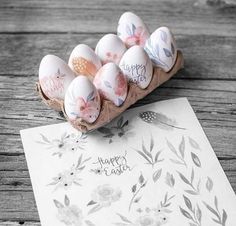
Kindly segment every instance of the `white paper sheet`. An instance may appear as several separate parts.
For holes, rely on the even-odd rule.
[[[87,135],[83,135],[74,129],[67,123],[22,130],[21,135],[31,179],[42,226],[84,226],[158,226],[162,225],[179,226],[212,226],[216,225],[236,226],[236,197],[206,137],[191,107],[186,98],[179,98],[155,103],[129,110],[116,120],[100,130]]]

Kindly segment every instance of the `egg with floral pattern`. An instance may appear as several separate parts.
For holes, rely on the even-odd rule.
[[[147,27],[140,17],[131,12],[125,12],[120,18],[118,23],[117,32],[118,37],[124,42],[127,47],[130,47],[136,45],[144,46],[147,39],[149,38],[150,34]]]
[[[65,111],[67,115],[70,120],[75,120],[79,118],[83,119],[85,121],[90,123],[94,122],[97,118],[99,116],[101,103],[100,102],[100,96],[96,88],[93,84],[88,78],[87,76],[80,75],[75,78],[70,85],[66,93],[64,103]]]
[[[170,28],[164,27],[160,27],[153,32],[150,37],[147,41],[144,48],[147,53],[152,61],[154,65],[160,67],[166,72],[170,71],[175,63],[177,56],[177,51],[176,42],[173,35],[169,29]]]
[[[125,45],[122,41],[117,35],[113,34],[107,34],[101,38],[97,44],[96,49],[95,47],[95,52],[98,56],[104,65],[105,64],[109,62],[113,62],[117,64],[119,64],[120,60],[122,57],[125,51],[127,50]]]
[[[73,50],[70,56],[68,64],[71,69],[78,75],[85,75],[90,77],[93,78],[102,65],[100,60],[98,56],[95,53],[93,49],[92,49],[88,46],[84,44],[78,44]]]
[[[65,96],[66,91],[68,87],[72,81],[76,76],[74,73],[64,61],[58,57],[54,55],[47,55],[42,58],[39,68],[39,82],[42,90],[45,95],[50,99],[59,99],[63,100]]]
[[[128,86],[126,77],[115,63],[107,63],[99,70],[94,79],[94,84],[102,97],[111,101],[117,106],[118,106],[122,105],[125,100],[126,99]]]
[[[123,74],[127,76],[129,82],[132,82],[136,84],[141,88],[144,89],[148,86],[151,81],[153,73],[153,68],[152,63],[150,59],[147,54],[141,46],[136,45],[127,50],[125,54],[123,56],[120,62],[119,66],[122,70]]]

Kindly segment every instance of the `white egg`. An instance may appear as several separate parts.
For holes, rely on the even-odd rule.
[[[95,53],[93,49],[92,49],[88,46],[84,44],[78,44],[73,50],[70,56],[68,64],[73,71],[78,75],[86,75],[90,77],[94,77],[99,69],[100,69],[102,65],[100,60],[98,56]]]
[[[117,64],[119,64],[120,60],[122,57],[125,51],[127,50],[125,45],[122,41],[117,35],[111,34],[107,34],[101,38],[97,44],[96,49],[95,47],[95,52],[98,56],[104,65],[105,64],[109,62],[113,62]]]
[[[50,99],[64,99],[66,91],[69,85],[76,76],[74,73],[64,61],[58,57],[53,55],[47,55],[42,58],[39,68],[39,82],[42,90],[45,95]]]
[[[75,78],[70,85],[66,93],[64,103],[65,111],[67,115],[70,120],[74,120],[78,118],[81,118],[87,122],[91,123],[95,121],[99,115],[100,111],[101,104],[100,101],[100,96],[96,88],[93,84],[88,78],[87,76],[80,75]]]
[[[118,106],[122,105],[126,98],[128,85],[126,77],[115,63],[107,63],[99,70],[94,79],[94,84],[103,98],[110,100],[117,106]]]
[[[166,27],[160,27],[153,32],[150,37],[147,41],[144,48],[147,53],[152,61],[154,65],[160,67],[166,72],[170,71],[175,63],[177,55],[177,51],[176,42],[170,30]]]
[[[123,73],[123,74],[127,76],[129,82],[132,82],[138,85],[140,88],[145,89],[149,84],[152,78],[153,72],[153,68],[152,63],[150,59],[147,54],[142,47],[138,46],[134,46],[129,49],[126,52],[123,56],[121,60],[119,65]]]
[[[147,27],[143,21],[138,16],[131,12],[125,12],[120,18],[118,23],[117,32],[118,37],[125,43],[127,47],[130,47],[136,45],[144,46],[147,39],[149,38],[150,34]]]

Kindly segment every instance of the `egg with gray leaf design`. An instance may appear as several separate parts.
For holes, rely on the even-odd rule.
[[[144,48],[147,53],[152,61],[154,65],[161,68],[166,72],[170,71],[175,63],[177,55],[177,51],[176,42],[173,35],[168,27],[160,27],[153,32],[150,37],[146,42]]]
[[[70,120],[75,120],[79,118],[80,118],[87,122],[91,123],[95,121],[99,115],[100,111],[100,96],[96,88],[87,76],[80,75],[73,80],[68,88],[67,92],[66,93],[64,103],[65,111],[67,115]]]

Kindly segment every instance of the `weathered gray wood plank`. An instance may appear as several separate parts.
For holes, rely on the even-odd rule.
[[[21,221],[17,222],[11,221],[13,222],[5,221],[1,222],[0,220],[0,226],[18,226],[22,225],[27,226],[41,226],[40,222],[29,222]]]
[[[48,34],[8,35],[0,35],[0,61],[2,66],[0,71],[0,75],[9,75],[20,76],[32,75],[36,76],[38,73],[38,67],[43,56],[47,54],[55,54],[67,61],[70,53],[75,46],[80,43],[84,43],[94,47],[103,34]],[[206,79],[236,79],[236,66],[234,61],[236,57],[236,38],[232,37],[224,37],[192,35],[176,35],[177,43],[180,49],[183,51],[185,60],[185,71],[177,75],[176,77]]]
[[[6,0],[1,2],[0,13],[0,32],[91,32],[95,33],[100,32],[108,32],[115,31],[119,17],[124,12],[128,10],[136,12],[149,26],[152,31],[159,26],[164,25],[171,27],[176,34],[211,34],[229,36],[236,36],[235,20],[236,16],[235,12],[235,8],[225,7],[217,9],[195,7],[196,0],[151,1],[137,2],[133,0],[128,2],[124,0],[120,1],[84,1],[82,2],[70,1],[66,3],[59,1],[40,1],[36,2],[24,1],[19,3],[17,0],[8,2]]]

